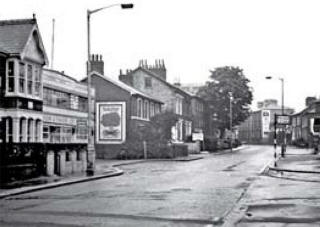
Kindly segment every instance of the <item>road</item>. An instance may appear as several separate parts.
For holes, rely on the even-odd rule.
[[[249,187],[258,177],[260,171],[266,163],[272,160],[272,146],[251,146],[233,153],[218,155],[207,154],[203,159],[189,162],[155,161],[125,166],[121,167],[126,173],[121,176],[82,183],[16,196],[0,200],[0,226],[212,226],[213,221],[225,217],[233,208]]]

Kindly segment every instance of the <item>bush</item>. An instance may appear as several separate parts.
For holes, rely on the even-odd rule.
[[[204,140],[204,142],[206,150],[208,150],[210,152],[214,152],[218,150],[218,139],[210,137],[205,137]]]

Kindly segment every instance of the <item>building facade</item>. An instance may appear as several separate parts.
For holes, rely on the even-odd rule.
[[[104,75],[97,61],[103,63],[100,56],[100,58],[94,56],[90,59],[94,64],[93,70],[98,70],[91,72],[92,85],[95,89],[96,93],[96,112],[95,143],[96,157],[98,158],[109,159],[118,158],[123,150],[134,140],[141,129],[149,124],[151,118],[162,111],[162,102],[157,99],[138,90],[120,81]]]
[[[88,102],[87,97],[87,86],[68,76],[61,72],[44,68],[43,73],[43,121],[42,138],[43,142],[46,146],[47,158],[47,175],[51,175],[55,174],[60,175],[64,175],[79,172],[85,172],[87,163],[86,149],[88,140],[87,121]]]
[[[258,110],[251,112],[249,116],[244,122],[239,125],[238,130],[238,139],[244,142],[256,144],[272,144],[274,139],[274,129],[275,115],[282,115],[282,108],[278,105],[277,100],[269,99],[258,103]],[[293,114],[294,110],[293,108],[284,107],[284,114],[289,115]],[[289,139],[290,136],[287,135]],[[280,132],[278,135],[280,136]]]
[[[27,165],[31,169],[37,169],[36,173],[43,173],[44,169],[42,164],[44,157],[41,147],[42,139],[43,118],[42,111],[43,107],[42,78],[42,68],[48,62],[37,24],[36,19],[32,19],[0,21],[0,122],[2,131],[1,134],[1,159],[0,167],[3,172],[2,177],[6,177],[10,178],[10,172],[13,175],[19,175],[14,173],[17,169],[26,167]]]
[[[163,107],[163,111],[166,111],[174,113],[179,117],[179,119],[175,126],[172,129],[172,141],[175,142],[180,143],[191,140],[192,132],[192,119],[191,102],[192,96],[180,88],[171,84],[167,82],[166,73],[166,68],[163,61],[157,60],[155,65],[148,65],[146,62],[140,61],[139,67],[134,70],[129,70],[125,73],[120,72],[119,80],[127,84],[144,93],[154,97],[164,103]]]
[[[52,70],[48,70],[43,68],[48,62],[39,31],[36,19],[31,19],[0,21],[0,173],[0,183],[42,175],[65,174],[84,171],[86,167],[86,157],[85,153],[87,140],[87,93],[86,86],[67,76],[62,73]]]
[[[304,145],[310,147],[318,147],[320,131],[319,132],[320,120],[320,101],[314,97],[306,97],[306,107],[301,111],[291,116],[292,130],[292,143],[299,145]]]

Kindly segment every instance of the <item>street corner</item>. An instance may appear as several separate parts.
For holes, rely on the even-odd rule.
[[[106,178],[119,176],[124,174],[124,171],[118,168],[114,167],[102,170],[94,175],[90,176],[74,176],[58,177],[54,177],[55,181],[47,180],[43,180],[43,178],[39,184],[39,179],[34,179],[34,182],[30,181],[24,183],[26,184],[21,183],[21,187],[14,188],[10,189],[4,189],[0,190],[0,199],[5,198],[11,196],[29,193],[42,190],[59,187],[85,182]],[[47,178],[50,179],[52,178]]]

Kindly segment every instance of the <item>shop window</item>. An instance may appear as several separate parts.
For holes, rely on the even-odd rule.
[[[19,91],[20,93],[24,93],[25,89],[25,64],[21,62],[19,64]]]
[[[15,80],[14,75],[15,77],[14,63],[13,61],[9,61],[8,64],[8,92],[14,92],[15,86]]]
[[[33,80],[33,76],[32,69],[33,71],[32,65],[28,64],[27,69],[27,92],[30,96],[32,93],[32,88]]]

